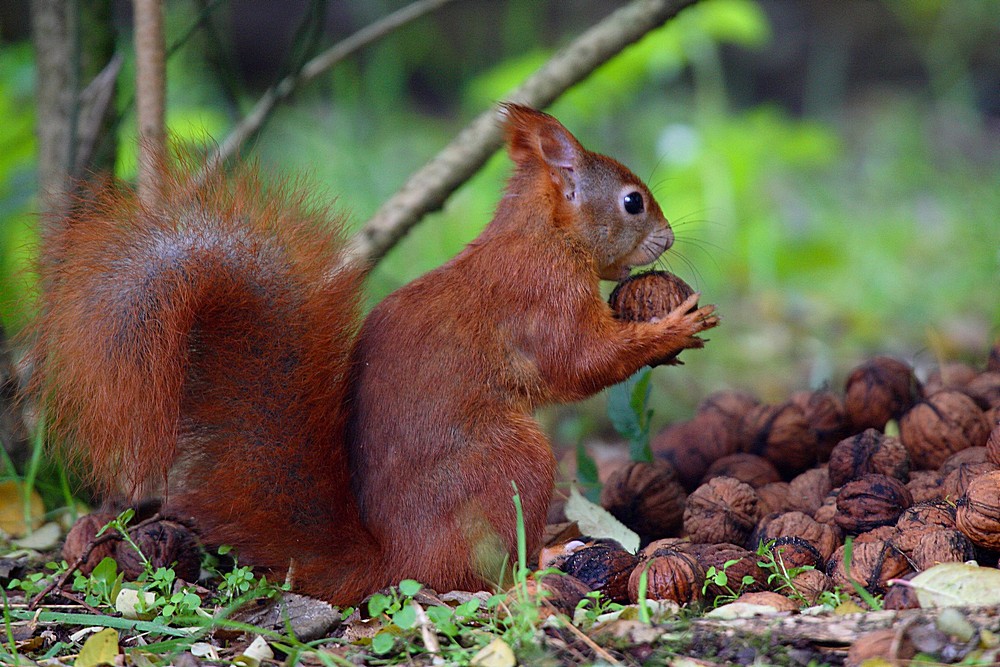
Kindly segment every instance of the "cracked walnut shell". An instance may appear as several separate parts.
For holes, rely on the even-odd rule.
[[[611,601],[624,604],[628,602],[628,578],[639,561],[638,557],[628,552],[619,544],[612,540],[602,540],[591,545],[583,547],[575,551],[563,560],[552,563],[560,570],[577,578],[593,590],[602,592]]]

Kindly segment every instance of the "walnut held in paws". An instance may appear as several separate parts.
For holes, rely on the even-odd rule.
[[[609,298],[609,304],[619,319],[630,321],[648,321],[662,317],[679,306],[694,293],[693,289],[677,276],[665,271],[649,271],[630,276],[615,287]]]
[[[694,294],[694,290],[682,280],[673,274],[665,271],[647,271],[630,276],[616,286],[609,297],[609,304],[618,319],[628,321],[653,321],[661,318],[677,308]],[[677,363],[675,354],[650,364],[652,366]],[[697,309],[696,304],[691,310]]]

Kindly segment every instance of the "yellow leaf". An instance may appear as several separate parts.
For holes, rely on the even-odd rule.
[[[473,657],[470,663],[471,667],[515,667],[517,662],[513,652],[509,645],[500,638],[496,637]]]
[[[1000,605],[1000,571],[994,568],[981,567],[966,563],[943,563],[924,570],[909,581],[899,583],[913,588],[922,608],[958,606],[969,607],[995,606]]]
[[[834,611],[835,615],[842,615],[854,613],[860,613],[866,610],[852,600],[847,600],[836,607]]]
[[[111,628],[107,628],[96,633],[86,640],[74,663],[74,667],[96,667],[100,665],[109,665],[113,666],[120,651],[118,643],[119,637],[117,631]]]
[[[30,525],[25,521],[24,492],[24,485],[19,480],[5,480],[0,483],[0,530],[13,537],[22,537],[41,524],[45,513],[44,503],[38,493],[32,488],[29,500],[29,507]]]

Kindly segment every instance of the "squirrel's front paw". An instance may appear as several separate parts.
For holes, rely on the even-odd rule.
[[[693,294],[676,308],[655,324],[661,328],[662,333],[661,344],[655,361],[650,364],[654,366],[664,364],[678,365],[682,363],[676,359],[677,354],[686,349],[694,349],[703,347],[706,341],[696,335],[719,324],[719,317],[715,313],[715,305],[697,307],[698,294]]]
[[[678,333],[683,336],[692,337],[701,332],[719,325],[719,317],[715,313],[716,309],[715,305],[708,305],[698,308],[697,303],[701,293],[694,293],[664,318],[664,322],[670,322]],[[692,345],[686,345],[683,347],[701,347],[705,342],[695,338],[699,343]]]

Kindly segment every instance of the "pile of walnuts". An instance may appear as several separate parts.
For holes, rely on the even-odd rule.
[[[634,462],[613,471],[605,481],[600,503],[640,536],[645,547],[636,558],[613,543],[586,544],[551,563],[618,601],[636,601],[640,575],[645,572],[647,597],[686,603],[721,594],[717,586],[705,586],[706,572],[725,570],[729,582],[754,581],[742,589],[757,594],[769,588],[767,574],[759,569],[761,543],[785,568],[799,568],[792,586],[778,592],[809,602],[837,586],[851,594],[854,580],[873,594],[883,594],[888,609],[917,605],[904,587],[886,585],[939,563],[971,560],[996,568],[1000,554],[1000,342],[996,343],[984,371],[958,362],[945,364],[922,383],[908,364],[888,357],[875,357],[850,372],[842,394],[828,389],[796,393],[783,404],[763,404],[750,394],[730,391],[713,394],[701,403],[692,419],[672,425],[652,439],[654,463]],[[845,570],[844,540],[853,537],[850,571]]]

